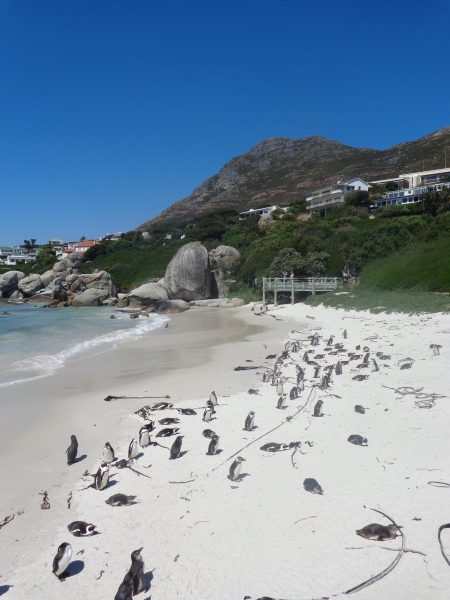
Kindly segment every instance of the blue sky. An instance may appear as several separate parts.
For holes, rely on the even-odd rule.
[[[230,159],[267,137],[322,135],[351,145],[381,148],[413,139],[450,124],[450,83],[448,63],[450,0],[357,2],[348,0],[225,0],[0,0],[0,244],[17,243],[34,236],[41,243],[56,235],[66,240],[131,229],[187,194]]]

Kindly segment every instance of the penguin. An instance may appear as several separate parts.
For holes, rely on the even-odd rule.
[[[173,404],[166,402],[160,402],[158,403],[157,403],[151,407],[151,410],[163,410],[171,408],[173,408]]]
[[[268,382],[269,378],[269,373],[270,372],[266,371],[263,373],[263,377],[262,380],[264,383]]]
[[[205,438],[209,438],[210,439],[217,434],[212,430],[210,429],[206,429],[204,430],[203,430],[202,434]]]
[[[107,463],[102,463],[96,473],[94,480],[94,487],[100,491],[104,489],[108,486],[109,480],[109,467]]]
[[[133,589],[133,595],[136,595],[144,591],[148,591],[145,580],[145,567],[144,562],[141,555],[143,548],[133,551],[131,555],[131,559],[132,563],[129,572],[133,577],[132,581]]]
[[[359,405],[355,405],[354,407],[354,411],[360,414],[365,414],[365,408],[363,406]]]
[[[114,600],[132,600],[133,592],[133,574],[130,570],[125,576],[123,581],[120,585],[118,590],[115,596],[114,595]]]
[[[300,391],[298,387],[294,386],[295,387],[292,387],[290,391],[289,396],[291,400],[298,398],[300,394]]]
[[[63,542],[59,547],[55,557],[54,556],[52,572],[60,579],[64,573],[69,565],[72,557],[72,547],[70,543]]]
[[[374,359],[372,359],[372,372],[378,372],[379,370],[379,368],[376,360]]]
[[[109,463],[114,461],[115,459],[115,455],[114,450],[109,442],[106,442],[104,447],[103,450],[103,462],[105,463]]]
[[[304,392],[305,385],[303,380],[299,380],[297,384],[297,388],[300,394],[303,390]]]
[[[156,434],[156,437],[168,437],[177,434],[179,430],[179,428],[167,428],[163,429]]]
[[[318,482],[313,478],[306,478],[303,483],[303,486],[305,490],[311,493],[316,494],[322,495],[324,494],[323,490]]]
[[[219,436],[217,435],[213,435],[208,446],[207,455],[215,455],[217,452],[219,441]]]
[[[316,365],[314,372],[314,376],[312,377],[317,378],[318,378],[320,374],[321,368],[319,365],[317,367]]]
[[[297,380],[297,384],[301,379],[302,381],[304,378],[305,371],[298,365],[296,367]]]
[[[281,394],[279,397],[277,404],[277,408],[280,409],[284,409],[285,407],[285,402],[286,396],[285,394]]]
[[[85,537],[94,535],[98,533],[95,529],[97,525],[89,524],[83,521],[75,521],[66,526],[69,532],[76,537]]]
[[[347,331],[348,330],[344,329],[343,334],[344,339],[347,339]]]
[[[303,356],[303,361],[307,363],[308,365],[309,363],[309,356],[307,352],[305,351],[304,355]]]
[[[178,424],[180,420],[178,418],[168,417],[160,420],[159,419],[159,424],[164,425]]]
[[[209,408],[205,408],[202,419],[204,422],[208,422],[212,420],[213,416],[213,413],[211,409]]]
[[[313,415],[315,417],[322,417],[323,415],[321,412],[321,408],[323,404],[323,401],[319,399],[315,405]]]
[[[351,443],[355,445],[366,446],[368,445],[368,441],[367,438],[362,437],[361,435],[353,434],[348,437],[348,441]]]
[[[366,352],[365,356],[364,354],[363,363],[364,365],[368,366],[370,354],[369,352]]]
[[[245,420],[244,430],[247,431],[252,431],[254,427],[254,419],[255,415],[254,411],[250,411],[247,416]]]
[[[229,474],[229,478],[231,481],[235,481],[239,479],[240,475],[242,461],[243,463],[246,459],[240,456],[238,456],[233,462],[230,467]]]
[[[216,412],[214,403],[209,399],[208,399],[206,404],[206,408],[212,411],[213,416]]]
[[[180,414],[187,415],[195,415],[197,414],[195,410],[188,408],[178,408],[177,410]]]
[[[104,502],[112,506],[129,506],[138,503],[135,502],[136,496],[128,495],[130,496],[120,493],[116,493],[109,498]]]
[[[216,393],[214,392],[216,391],[212,391],[209,398],[210,403],[214,406],[217,406],[218,402]]]
[[[342,373],[342,365],[340,361],[338,361],[335,366],[335,374],[337,375],[341,375]]]
[[[332,346],[334,339],[334,335],[330,335],[330,336],[327,342],[327,346]]]
[[[175,459],[180,457],[180,455],[182,443],[183,436],[179,434],[173,443],[170,450],[170,459]]]
[[[67,463],[68,465],[72,465],[76,461],[78,449],[78,443],[77,439],[75,435],[71,435],[71,442],[69,446],[66,451],[67,457]]]
[[[322,390],[323,390],[329,386],[330,377],[329,373],[327,373],[323,375],[320,386]]]
[[[128,449],[128,460],[133,460],[138,454],[138,446],[137,441],[133,438],[130,443]]]
[[[401,526],[390,524],[386,526],[375,523],[372,523],[359,530],[356,530],[356,533],[360,536],[368,540],[381,541],[393,540],[397,537],[399,529],[401,529]]]
[[[277,380],[276,389],[277,394],[279,395],[284,393],[284,388],[283,381],[281,378]]]
[[[150,437],[149,428],[145,425],[140,428],[139,433],[139,443],[140,447],[144,448],[149,446],[151,442]]]

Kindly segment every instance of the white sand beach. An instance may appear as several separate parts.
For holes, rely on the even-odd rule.
[[[448,599],[450,569],[440,551],[437,528],[450,521],[450,488],[428,482],[450,482],[448,458],[449,407],[450,315],[389,315],[316,308],[300,305],[273,307],[261,316],[257,305],[226,311],[201,309],[173,317],[167,329],[99,356],[97,362],[85,358],[38,385],[41,394],[33,408],[32,387],[23,386],[20,394],[29,393],[30,414],[23,409],[16,416],[24,425],[14,437],[4,438],[0,458],[1,487],[0,522],[10,514],[15,517],[0,529],[0,593],[6,600],[113,599],[131,563],[130,553],[140,546],[152,586],[136,599],[255,600],[259,598],[298,600],[338,597],[384,570],[395,558],[403,540],[369,541],[354,533],[369,523],[389,524],[389,520],[371,509],[381,510],[401,525],[406,550],[395,568],[382,579],[349,595],[364,599]],[[162,445],[150,445],[130,466],[138,472],[111,467],[111,484],[101,492],[89,486],[100,464],[104,442],[109,441],[120,459],[127,457],[128,445],[145,421],[133,412],[160,399],[125,399],[103,402],[107,394],[132,396],[169,396],[175,408],[151,413],[157,427],[150,438]],[[175,437],[154,437],[163,428],[157,420],[168,417],[180,418],[184,455],[171,461],[168,451]],[[71,543],[74,557],[63,582],[52,574],[52,561],[61,542]],[[287,349],[285,358],[278,362],[286,397],[286,409],[277,409],[279,395],[271,381],[263,382],[263,374],[274,369],[276,358]],[[77,519],[96,524],[99,536],[73,537],[66,526]],[[82,461],[67,467],[65,452],[72,434],[77,434]],[[116,492],[136,496],[136,505],[113,508],[104,502]],[[214,420],[202,422],[203,407],[213,389],[219,398]],[[201,433],[207,427],[219,434],[219,454],[207,455],[208,441]],[[278,452],[262,451],[261,446],[268,443],[302,442],[300,447]],[[227,478],[231,464],[238,454],[245,459],[238,482]],[[325,367],[341,360],[342,375],[332,371],[329,385],[320,389]],[[304,389],[297,398],[290,399],[290,390],[296,386],[297,365],[304,370]],[[159,358],[145,374],[146,347],[158,344]],[[323,489],[322,495],[305,491],[304,480],[314,477]],[[255,412],[255,430],[244,431],[244,420],[251,409]],[[367,446],[354,445],[347,440],[352,434],[367,438]],[[450,555],[450,530],[442,531],[443,546]],[[42,491],[47,491],[51,508],[41,510]],[[321,418],[312,416],[317,400],[323,401]],[[196,415],[179,414],[177,407],[196,409]],[[355,404],[365,407],[364,415],[354,410]],[[235,372],[235,366],[258,368]],[[317,334],[318,345],[311,345],[311,336]],[[305,363],[305,351],[315,364]],[[441,346],[435,355],[430,344]]]

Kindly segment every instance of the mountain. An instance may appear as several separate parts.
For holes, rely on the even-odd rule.
[[[218,173],[205,181],[187,197],[175,202],[156,217],[138,226],[138,230],[146,230],[150,225],[178,221],[189,221],[201,214],[224,208],[234,209],[240,211],[273,204],[288,205],[303,199],[308,192],[342,179],[359,176],[367,180],[395,177],[401,173],[444,167],[444,150],[448,150],[450,162],[450,126],[411,142],[402,143],[383,150],[350,147],[339,142],[318,136],[297,139],[287,138],[272,138],[262,141],[243,154],[230,160]]]

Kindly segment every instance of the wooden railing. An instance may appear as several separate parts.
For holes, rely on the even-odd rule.
[[[266,296],[266,292],[273,292],[274,296],[274,303],[277,304],[277,294],[280,292],[287,292],[291,294],[291,302],[294,303],[294,298],[295,292],[311,292],[314,296],[316,292],[326,292],[336,290],[343,286],[343,279],[336,277],[308,277],[292,278],[289,277],[285,278],[263,278],[263,303],[265,303]]]

